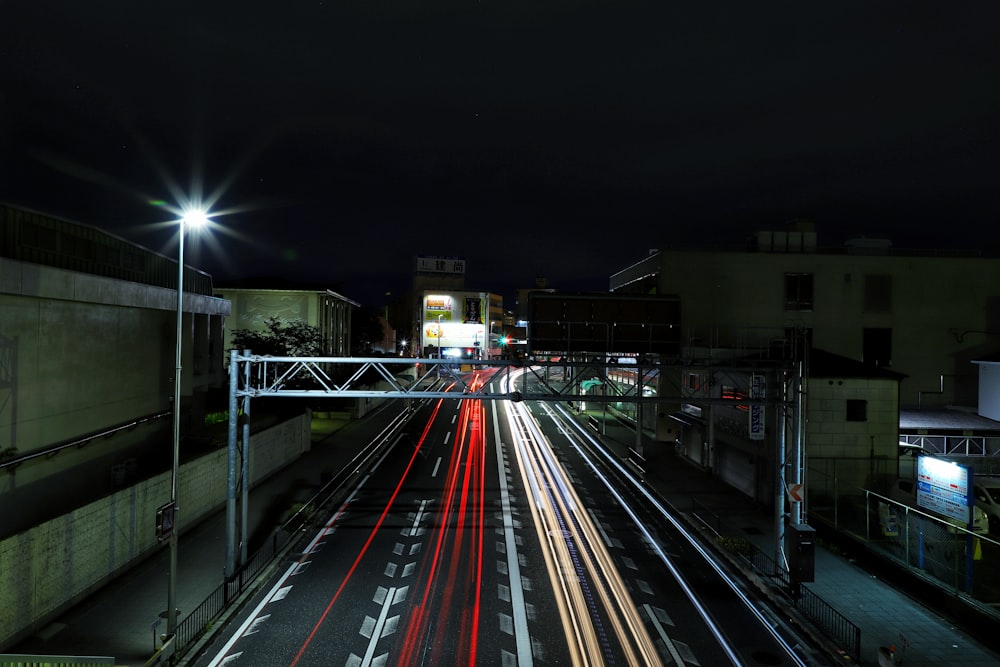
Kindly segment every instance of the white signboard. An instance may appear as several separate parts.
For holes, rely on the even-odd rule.
[[[969,493],[970,487],[970,472],[968,468],[951,462],[920,455],[917,460],[917,487],[916,498],[918,507],[967,523],[969,522],[971,509]]]

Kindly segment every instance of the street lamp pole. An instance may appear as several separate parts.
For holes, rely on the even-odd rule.
[[[172,459],[171,478],[171,505],[173,514],[169,542],[168,598],[167,603],[167,634],[173,636],[176,632],[177,621],[176,592],[178,537],[178,484],[180,449],[180,416],[181,394],[182,356],[183,286],[184,272],[184,248],[186,225],[199,226],[208,221],[205,212],[197,210],[185,211],[179,222],[178,266],[177,287],[174,392],[173,405]]]

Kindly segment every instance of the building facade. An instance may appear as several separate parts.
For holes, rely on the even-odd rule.
[[[232,348],[233,332],[242,329],[259,332],[267,331],[267,323],[272,317],[283,323],[300,321],[315,327],[319,330],[323,343],[323,356],[350,357],[351,326],[353,309],[360,307],[358,303],[331,290],[276,289],[221,286],[214,291],[216,296],[231,303],[231,317],[226,321],[225,348],[228,352]]]
[[[898,472],[900,408],[938,409],[944,406],[975,406],[979,398],[976,359],[1000,351],[997,320],[1000,315],[1000,261],[971,253],[938,254],[896,250],[885,240],[862,239],[834,249],[818,248],[814,232],[808,231],[760,232],[744,247],[733,250],[659,250],[610,277],[611,292],[670,295],[679,298],[681,336],[676,375],[660,374],[679,389],[660,386],[660,396],[685,395],[686,399],[658,410],[658,439],[675,442],[682,453],[768,506],[781,451],[797,451],[810,475],[809,497],[820,503],[842,502],[844,496],[881,488]],[[764,437],[756,440],[747,436],[753,371],[733,372],[728,367],[750,364],[779,365],[768,377]],[[796,370],[803,363],[802,391],[779,380]]]
[[[93,482],[96,488],[112,484],[115,467],[139,457],[136,451],[169,443],[174,387],[177,296],[177,262],[95,228],[9,205],[0,206],[0,366],[0,462],[7,472],[0,476],[0,492],[69,470],[83,462],[106,461],[109,475]],[[212,296],[211,277],[186,266],[184,280],[181,394],[182,430],[186,430],[204,415],[206,396],[213,388],[225,387],[223,330],[230,303]],[[48,451],[59,451],[59,456],[37,456]]]
[[[419,293],[417,318],[418,334],[417,340],[424,354],[431,357],[443,356],[477,359],[498,358],[502,353],[498,340],[504,335],[502,297],[485,292],[429,290]]]
[[[974,360],[1000,352],[1000,260],[973,252],[942,254],[894,249],[887,241],[863,240],[841,248],[825,249],[815,246],[815,234],[784,232],[780,244],[773,239],[777,233],[761,233],[750,247],[735,251],[693,250],[662,250],[610,277],[613,292],[637,291],[680,296],[683,335],[688,344],[706,349],[762,350],[804,334],[813,346],[875,367],[888,368],[905,374],[900,386],[900,403],[905,407],[976,406],[978,381]]]

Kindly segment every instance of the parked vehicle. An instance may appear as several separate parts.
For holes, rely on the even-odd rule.
[[[984,511],[989,521],[990,530],[995,533],[1000,531],[1000,477],[973,477],[973,487],[976,506]]]

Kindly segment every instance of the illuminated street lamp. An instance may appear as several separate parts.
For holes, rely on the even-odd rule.
[[[180,421],[182,354],[183,287],[184,271],[184,246],[186,226],[197,227],[207,224],[208,217],[204,210],[190,209],[184,211],[179,221],[177,296],[173,417],[171,487],[171,529],[169,538],[170,556],[168,579],[167,635],[175,636],[177,623],[176,592],[177,554],[178,537],[177,518],[178,510],[177,506],[180,442]]]

